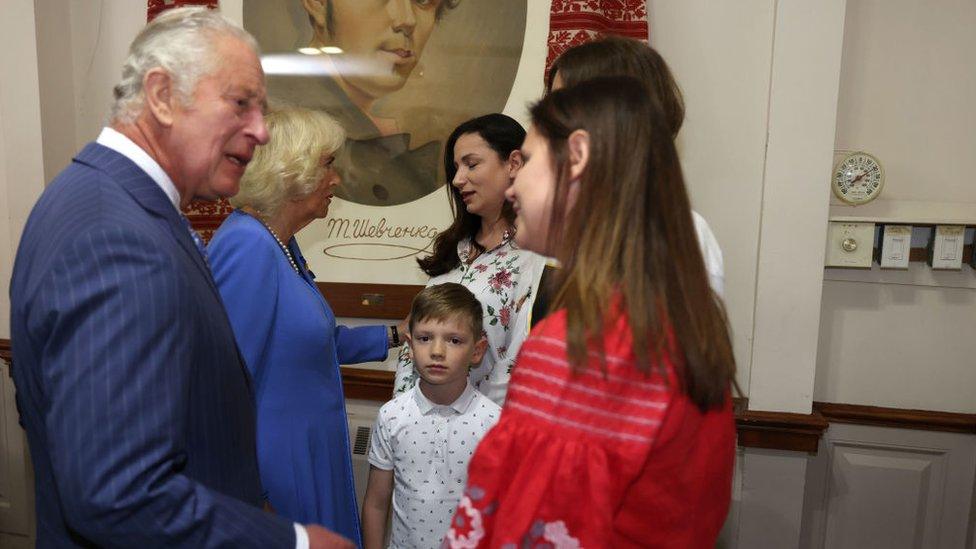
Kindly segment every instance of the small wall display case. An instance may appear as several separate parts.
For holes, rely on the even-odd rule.
[[[965,235],[965,227],[960,225],[937,225],[932,233],[929,244],[928,255],[928,262],[932,269],[945,270],[958,270],[962,269],[962,263]]]
[[[877,260],[881,268],[888,269],[908,269],[911,252],[912,226],[908,225],[883,225],[881,229],[881,245],[877,250]]]

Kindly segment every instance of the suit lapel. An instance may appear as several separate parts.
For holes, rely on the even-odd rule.
[[[75,157],[75,161],[88,165],[105,173],[114,179],[143,208],[152,215],[165,220],[173,237],[187,254],[204,277],[211,290],[219,299],[219,293],[213,281],[211,273],[186,228],[180,214],[160,187],[153,179],[128,158],[113,150],[96,143],[90,143]]]
[[[113,150],[96,143],[89,143],[73,160],[104,172],[112,178],[143,208],[152,215],[165,220],[173,237],[200,271],[220,305],[220,313],[229,329],[230,323],[226,315],[221,296],[215,285],[211,272],[192,239],[178,212],[165,193],[153,179],[128,158]],[[253,388],[250,374],[245,365],[245,361],[234,339],[236,353],[249,392],[253,397]]]

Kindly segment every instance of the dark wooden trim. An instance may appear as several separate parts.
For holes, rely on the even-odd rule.
[[[976,414],[957,413],[845,404],[814,402],[814,409],[830,422],[849,423],[864,425],[873,425],[898,428],[976,434]]]
[[[5,362],[8,366],[12,366],[13,361],[12,356],[12,350],[11,343],[9,339],[0,339],[0,361]],[[12,368],[8,368],[8,374],[12,379]]]
[[[910,249],[910,254],[909,261],[914,262],[927,262],[929,254],[929,247],[914,247]],[[974,245],[970,244],[968,245],[964,245],[962,259],[962,265],[972,264]]]
[[[369,400],[380,402],[385,402],[392,398],[394,387],[395,372],[349,367],[342,367],[341,369],[344,393],[346,398]]]
[[[827,421],[818,413],[808,415],[783,413],[747,411],[747,399],[735,399],[736,421],[740,446],[816,453],[821,436],[828,426]],[[342,372],[344,392],[347,398],[361,399],[382,402],[389,400],[394,393],[394,372],[342,367]]]
[[[13,363],[12,362],[12,350],[11,343],[9,339],[0,339],[0,360],[2,360],[9,364]]]
[[[829,426],[828,421],[816,411],[811,414],[804,414],[742,410],[736,413],[736,422],[739,446],[746,447],[806,452],[816,454],[820,438]]]
[[[409,312],[413,298],[425,286],[419,285],[406,285],[351,283],[317,282],[316,284],[338,317],[371,318],[403,320]]]
[[[957,413],[820,402],[813,402],[813,414],[749,411],[747,399],[735,399],[736,419],[739,446],[745,447],[797,451],[816,453],[819,441],[831,422],[881,426],[908,429],[976,434],[976,414]],[[341,371],[345,396],[349,398],[384,402],[390,399],[394,392],[394,372],[350,367],[342,367]],[[10,339],[0,339],[0,360],[12,364],[12,352]]]

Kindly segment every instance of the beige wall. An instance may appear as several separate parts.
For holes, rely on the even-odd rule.
[[[651,42],[670,63],[684,92],[688,107],[687,122],[679,138],[684,167],[695,208],[709,220],[725,254],[726,300],[732,326],[740,383],[749,395],[752,409],[808,413],[812,399],[822,276],[822,263],[829,190],[821,175],[829,172],[832,154],[845,0],[809,4],[795,1],[754,0],[732,3],[697,1],[675,2],[649,1]]]
[[[976,218],[976,101],[976,75],[971,58],[976,49],[976,3],[966,0],[947,0],[923,3],[912,0],[853,0],[848,3],[836,135],[836,148],[866,150],[878,156],[886,171],[885,188],[880,200],[900,200],[924,207],[920,202],[951,202],[967,205],[971,220]],[[815,398],[824,401],[975,413],[976,380],[976,273],[966,265],[961,273],[936,275],[922,265],[913,265],[912,272],[895,276],[878,273],[828,273],[828,278],[853,278],[857,281],[828,280],[824,283]]]
[[[66,2],[62,0],[34,0],[37,23],[37,39],[43,131],[45,181],[49,181],[64,168],[78,150],[96,137],[107,121],[111,103],[111,89],[119,79],[129,44],[146,22],[146,2],[127,0],[100,0],[96,2]],[[221,0],[221,9],[224,14],[240,23],[242,19],[242,0]]]
[[[34,8],[32,0],[9,0],[4,3],[3,17],[0,17],[0,36],[4,36],[5,47],[0,48],[0,142],[0,280],[4,281],[0,295],[0,337],[9,337],[9,301],[8,292],[11,269],[17,243],[29,211],[43,187],[43,167],[38,89],[37,54],[35,43]]]
[[[669,63],[684,94],[687,108],[686,120],[678,139],[685,175],[694,207],[709,223],[723,251],[724,258],[726,303],[732,327],[740,384],[748,393],[751,355],[759,226],[766,141],[767,115],[775,4],[772,0],[720,3],[697,0],[685,2],[650,0],[648,6],[651,41]]]

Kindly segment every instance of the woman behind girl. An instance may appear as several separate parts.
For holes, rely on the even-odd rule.
[[[515,356],[528,333],[528,322],[545,259],[521,248],[515,243],[514,212],[504,195],[523,162],[519,149],[526,132],[516,120],[498,113],[481,116],[463,123],[452,132],[446,143],[444,165],[448,183],[447,188],[454,213],[453,224],[437,236],[432,255],[418,261],[422,270],[431,277],[428,286],[451,282],[465,285],[477,298],[484,308],[484,327],[489,348],[479,366],[471,370],[470,381],[480,392],[500,406],[504,401]],[[417,384],[417,373],[404,345],[399,355],[394,394],[405,393]]]
[[[531,109],[533,125],[521,149],[524,164],[508,194],[516,209],[516,240],[521,247],[560,259],[551,314],[534,329],[520,351],[500,423],[482,440],[470,464],[467,488],[446,538],[446,545],[456,547],[552,544],[557,547],[713,547],[730,502],[735,435],[730,393],[735,368],[724,312],[709,286],[670,129],[660,104],[634,78],[597,78],[550,94]]]
[[[667,64],[658,52],[648,45],[635,39],[611,35],[570,48],[554,61],[549,73],[546,88],[550,91],[573,85],[588,79],[600,76],[627,76],[638,79],[646,86],[647,92],[659,101],[664,113],[672,138],[676,138],[684,120],[685,108],[681,92]],[[692,209],[692,217],[712,289],[722,298],[724,290],[723,256],[719,245],[706,220]]]

